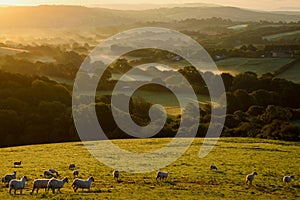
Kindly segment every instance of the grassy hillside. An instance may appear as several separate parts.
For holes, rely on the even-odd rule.
[[[267,140],[235,138],[223,138],[218,141],[217,145],[209,155],[203,159],[197,158],[203,139],[197,139],[186,153],[174,163],[163,169],[171,173],[166,182],[155,181],[155,172],[151,173],[137,174],[121,173],[121,181],[118,183],[112,179],[112,169],[103,165],[90,154],[81,143],[52,144],[27,146],[0,149],[0,172],[2,177],[5,173],[11,173],[16,169],[18,178],[24,175],[28,176],[30,180],[23,195],[12,196],[8,195],[8,189],[1,185],[0,190],[0,199],[169,199],[173,198],[184,199],[295,199],[300,197],[300,178],[299,162],[300,144],[296,143]],[[80,173],[79,177],[84,178],[93,175],[97,181],[93,184],[91,192],[82,192],[74,193],[71,189],[71,183],[66,184],[62,190],[62,194],[48,194],[41,190],[39,194],[29,195],[33,179],[40,177],[44,170],[55,168],[60,171],[61,177],[68,176],[72,180],[72,173],[68,168],[68,164],[73,162],[77,164]],[[138,139],[134,140],[117,140],[113,142],[126,150],[137,152],[158,148],[166,143],[170,139]],[[252,186],[246,186],[245,181],[245,176],[255,170],[258,174]],[[282,184],[282,175],[292,174],[296,177],[287,187]],[[14,168],[11,163],[21,159],[24,163],[22,168]],[[213,163],[218,166],[218,171],[210,171],[209,166]]]

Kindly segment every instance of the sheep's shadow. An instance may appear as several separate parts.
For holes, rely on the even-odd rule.
[[[214,173],[225,175],[227,174],[223,171],[217,170],[215,170]]]

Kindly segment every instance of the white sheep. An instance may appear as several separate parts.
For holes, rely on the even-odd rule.
[[[9,183],[11,180],[16,179],[16,172],[15,170],[13,174],[7,174],[2,178],[2,182],[5,183]]]
[[[75,164],[73,163],[72,162],[69,166],[70,171],[71,170],[75,169]]]
[[[48,192],[51,188],[54,195],[55,191],[56,188],[57,190],[58,188],[57,193],[62,191],[59,190],[65,185],[63,184],[68,183],[68,178],[65,178],[61,180],[59,180],[55,178],[51,178],[48,183],[47,186],[48,190]]]
[[[156,180],[159,178],[161,180],[167,179],[168,175],[168,172],[163,172],[159,171],[157,174]]]
[[[58,171],[52,168],[47,171],[51,172],[52,174],[56,174],[56,176],[59,176]]]
[[[247,184],[249,180],[250,184],[251,185],[252,185],[252,181],[254,180],[255,175],[258,175],[257,172],[253,172],[253,173],[247,175],[246,178],[246,182]]]
[[[79,175],[79,171],[78,170],[74,170],[73,173],[74,177],[78,176]]]
[[[14,162],[14,167],[19,166],[21,166],[22,162],[23,161],[16,161],[18,162]]]
[[[54,177],[54,174],[50,171],[46,171],[48,170],[44,171],[44,176],[45,178],[50,177],[50,178]]]
[[[114,170],[113,173],[113,178],[118,180],[120,173],[118,170]]]
[[[284,176],[283,179],[283,183],[288,184],[290,181],[291,183],[291,180],[295,177],[293,176]]]
[[[213,165],[210,166],[210,170],[217,170],[217,169],[216,165],[211,164]]]
[[[48,185],[49,179],[37,179],[35,180],[34,180],[33,184],[33,188],[31,193],[32,195],[35,189],[36,189],[37,194],[40,188],[44,188],[45,189],[45,193]]]
[[[90,179],[85,180],[79,179],[75,179],[72,184],[72,186],[74,190],[75,193],[79,187],[80,188],[83,190],[84,189],[88,189],[89,192],[90,190],[90,189],[92,182],[94,182],[95,181],[93,177],[88,178]]]
[[[16,194],[16,191],[19,190],[20,190],[20,194],[22,194],[22,189],[24,189],[26,181],[28,181],[28,178],[25,176],[23,177],[19,180],[14,179],[9,182],[9,192],[11,195],[11,190],[14,189],[14,194]]]

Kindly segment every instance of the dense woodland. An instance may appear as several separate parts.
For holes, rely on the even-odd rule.
[[[71,108],[71,88],[65,85],[59,84],[44,77],[23,75],[19,74],[0,71],[0,124],[1,146],[7,146],[37,143],[41,143],[71,141],[79,140],[73,122]],[[294,141],[299,141],[300,135],[300,126],[292,122],[300,119],[300,110],[299,106],[300,98],[300,85],[281,79],[275,78],[270,74],[259,77],[255,74],[251,72],[236,75],[235,77],[229,74],[222,74],[227,91],[228,110],[224,130],[222,136],[271,138]],[[103,95],[96,98],[95,105],[99,120],[105,132],[109,138],[128,138],[129,136],[118,129],[113,119],[110,108],[110,95]],[[132,99],[130,107],[131,111],[131,115],[135,122],[141,125],[147,124],[149,117],[147,111],[151,105],[139,97],[138,99]],[[212,117],[221,117],[219,116],[210,116],[210,106],[207,105],[201,108],[201,116],[198,133],[200,137],[205,136],[207,128]],[[166,123],[164,129],[155,137],[170,137],[175,135],[180,121],[180,115],[176,118],[169,118]],[[202,85],[202,81],[190,79],[191,85]],[[186,71],[189,66],[181,70]]]

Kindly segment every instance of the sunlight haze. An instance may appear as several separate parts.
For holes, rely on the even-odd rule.
[[[263,0],[259,1],[237,0],[199,0],[201,1],[193,0],[163,0],[165,1],[157,0],[152,0],[150,4],[171,4],[194,3],[200,3],[215,4],[227,6],[241,7],[244,8],[264,10],[284,9],[291,10],[300,10],[300,1],[296,0]],[[7,5],[28,6],[46,4],[50,4],[50,5],[54,4],[77,5],[82,5],[89,6],[105,4],[149,4],[149,1],[141,0],[129,0],[125,1],[119,0],[88,0],[84,1],[80,0],[0,0],[0,5]],[[114,9],[118,9],[117,5]]]

